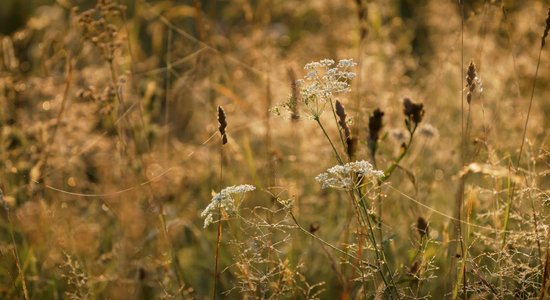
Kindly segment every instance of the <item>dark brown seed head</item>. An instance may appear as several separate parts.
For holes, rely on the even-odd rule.
[[[475,90],[476,86],[476,80],[477,76],[476,67],[472,60],[469,65],[467,71],[467,75],[466,77],[467,83],[466,85],[470,92],[472,92]]]
[[[422,237],[427,236],[429,233],[429,226],[427,222],[423,217],[419,217],[417,221],[417,230],[421,238]]]
[[[309,232],[313,234],[317,232],[320,228],[320,226],[319,222],[314,222],[312,223],[311,223],[309,228]]]
[[[358,140],[354,136],[350,136],[352,137],[346,139],[346,148],[348,157],[352,158],[355,154],[357,150],[357,144]]]
[[[416,103],[412,102],[409,98],[404,98],[403,103],[404,109],[403,111],[409,122],[408,121],[409,125],[411,121],[417,125],[422,121],[423,116],[425,112],[423,108],[423,104],[421,103]]]
[[[375,143],[379,140],[380,132],[383,127],[383,120],[384,112],[378,108],[373,111],[373,112],[369,119],[368,128],[369,126],[369,140],[371,143]]]
[[[546,24],[545,28],[541,41],[541,48],[544,47],[546,38],[547,37],[550,30],[550,7],[548,10],[548,16],[546,20]]]
[[[224,111],[222,107],[220,106],[218,106],[218,120],[219,126],[218,128],[222,138],[222,145],[224,145],[227,143],[226,126],[227,128],[226,116]]]
[[[336,100],[335,106],[336,112],[337,117],[338,115],[338,123],[340,126],[344,131],[344,136],[346,139],[351,138],[351,133],[348,125],[346,121],[347,114],[346,113],[344,107],[339,100]]]

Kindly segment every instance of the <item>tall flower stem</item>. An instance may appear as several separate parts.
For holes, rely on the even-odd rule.
[[[363,222],[367,224],[369,231],[371,242],[374,248],[377,261],[376,261],[379,271],[384,282],[387,288],[391,291],[395,291],[395,284],[392,272],[383,251],[380,251],[374,230],[371,220],[374,215],[370,214],[365,200],[365,196],[359,188],[354,189],[354,190],[359,198],[357,202],[361,204],[360,205],[364,213]],[[391,287],[389,284],[387,279],[386,279],[381,267],[381,260],[385,266],[389,276],[391,283]],[[397,291],[396,293],[397,298],[399,298]],[[354,194],[351,194],[355,199]],[[375,221],[374,218],[372,221]]]
[[[333,142],[332,141],[323,125],[322,124],[319,118],[319,116],[317,116],[313,119],[317,122],[331,146],[335,154],[337,160],[339,164],[343,164],[343,161]]]

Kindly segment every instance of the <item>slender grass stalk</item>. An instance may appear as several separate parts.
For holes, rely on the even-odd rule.
[[[218,128],[221,136],[219,152],[220,154],[220,162],[219,185],[219,190],[222,191],[223,181],[223,155],[224,145],[228,142],[226,132],[227,122],[225,113],[222,107],[219,105],[217,111],[219,127]],[[219,270],[220,248],[222,237],[222,221],[221,223],[222,209],[220,204],[218,207],[218,215],[219,217],[217,227],[216,247],[215,258],[214,286],[213,299],[215,300],[218,292],[219,280]]]
[[[542,284],[539,299],[540,300],[546,299],[545,298],[550,280],[550,241],[549,244],[547,248],[546,257],[543,273]]]
[[[218,220],[217,229],[216,245],[215,260],[214,284],[214,288],[213,297],[214,300],[216,299],[219,282],[219,253],[222,236],[221,207],[221,205],[218,210],[220,214],[220,219]]]
[[[368,208],[365,199],[365,195],[363,195],[360,189],[356,187],[355,191],[358,195],[359,199],[358,200],[352,199],[360,203],[364,213],[363,218],[363,222],[366,222],[369,232],[369,236],[375,252],[377,264],[380,271],[380,274],[386,286],[391,292],[395,292],[397,300],[400,298],[391,268],[386,258],[384,251],[379,249],[378,244],[371,221],[371,220],[374,216],[368,212]],[[381,260],[384,264],[389,276],[389,282],[391,282],[391,285],[389,285],[388,281],[385,277],[380,264]],[[377,222],[373,218],[372,222]]]
[[[361,223],[367,225],[368,233],[372,245],[375,250],[376,262],[377,268],[386,287],[391,293],[395,292],[398,299],[399,297],[393,278],[392,272],[386,260],[385,256],[380,251],[378,244],[370,218],[366,202],[358,187],[355,191],[358,195],[359,199],[355,198],[354,193],[349,194],[353,203],[360,203],[364,214],[360,214],[362,217]],[[317,116],[313,118],[318,124],[333,150],[339,164],[343,165],[344,163],[339,153],[323,125],[322,124],[319,117]],[[381,261],[383,261],[388,273],[390,277],[390,282],[388,281],[381,266]],[[334,115],[336,122],[338,120],[331,101],[331,105]],[[342,139],[343,140],[342,136],[339,137]],[[392,284],[390,285],[391,280]]]
[[[0,188],[0,204],[3,208],[9,225],[9,229],[11,240],[13,247],[13,253],[15,261],[19,274],[19,278],[21,282],[24,298],[26,300],[30,299],[28,293],[24,272],[20,262],[20,258],[13,228],[13,224],[10,213],[8,205],[5,200],[3,194],[2,190]],[[19,293],[18,289],[17,291],[18,295]],[[15,282],[14,285],[15,287]]]
[[[69,96],[69,92],[71,87],[73,78],[72,73],[72,68],[71,55],[69,54],[67,58],[67,69],[66,82],[63,94],[61,105],[56,118],[56,122],[51,136],[48,143],[46,150],[44,154],[43,161],[39,175],[42,176],[42,173],[46,170],[48,161],[50,154],[52,145],[54,144],[63,115],[65,111],[66,104],[68,100]],[[44,184],[44,181],[41,182]]]
[[[521,159],[523,152],[525,142],[526,134],[533,102],[539,70],[541,62],[541,57],[543,49],[545,45],[547,35],[550,30],[550,7],[548,10],[548,16],[546,20],[546,26],[543,34],[541,38],[541,44],[539,50],[536,68],[535,70],[529,103],[527,111],[527,115],[524,123],[522,135],[522,140],[520,145],[520,149],[516,161],[515,167],[517,170],[520,166]],[[504,247],[506,243],[508,223],[509,216],[515,193],[516,184],[512,182],[510,191],[508,199],[506,206],[505,219],[503,230],[502,243],[502,247]]]

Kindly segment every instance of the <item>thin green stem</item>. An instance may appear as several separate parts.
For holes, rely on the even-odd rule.
[[[363,217],[363,224],[367,224],[368,227],[370,240],[375,250],[376,260],[376,264],[383,281],[386,287],[393,293],[396,288],[393,279],[392,273],[384,255],[380,253],[380,252],[372,224],[370,220],[370,215],[367,207],[360,190],[358,189],[354,189],[359,195],[359,201],[356,200],[353,193],[349,193],[355,203],[359,202],[360,203],[365,215]],[[331,139],[328,134],[326,130],[320,121],[318,116],[313,119],[317,122],[331,146],[335,154],[337,160],[339,164],[343,164],[343,161],[340,155]],[[388,281],[381,266],[381,261],[383,261],[386,267],[392,283],[392,286]],[[396,293],[397,298],[399,298],[397,291]],[[411,138],[412,140],[412,133]]]
[[[324,134],[331,146],[335,154],[336,158],[339,163],[343,165],[344,164],[342,159],[340,155],[332,141],[324,127],[320,121],[319,117],[315,117],[314,119],[318,124],[322,130]]]
[[[215,261],[214,284],[213,300],[217,299],[216,298],[219,281],[219,253],[222,235],[221,205],[219,205],[218,210],[218,214],[219,216],[217,230],[216,246]],[[220,145],[220,165],[219,190],[221,191],[222,187],[223,173],[223,141]]]
[[[410,133],[409,139],[406,145],[404,150],[401,153],[388,168],[384,171],[384,176],[378,181],[381,183],[387,181],[398,166],[399,164],[406,155],[408,152],[412,143],[413,137],[418,125],[419,124],[415,124]]]
[[[366,201],[365,202],[365,197],[359,188],[355,188],[354,190],[357,194],[359,198],[359,202],[364,213],[362,222],[367,224],[369,230],[371,243],[374,248],[376,257],[376,263],[383,281],[387,288],[392,291],[396,290],[396,286],[390,266],[383,251],[378,248],[378,244],[370,218],[374,217],[369,213]],[[389,276],[390,276],[391,286],[388,283],[381,266],[379,261],[383,261]],[[355,202],[356,201],[353,193],[351,193],[351,196]],[[397,299],[400,295],[396,292]]]

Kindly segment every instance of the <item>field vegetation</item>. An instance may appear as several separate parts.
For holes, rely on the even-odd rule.
[[[157,0],[2,0],[0,10],[0,299],[550,299],[550,59],[547,35],[550,29],[550,1],[330,0],[191,0],[187,1]]]

